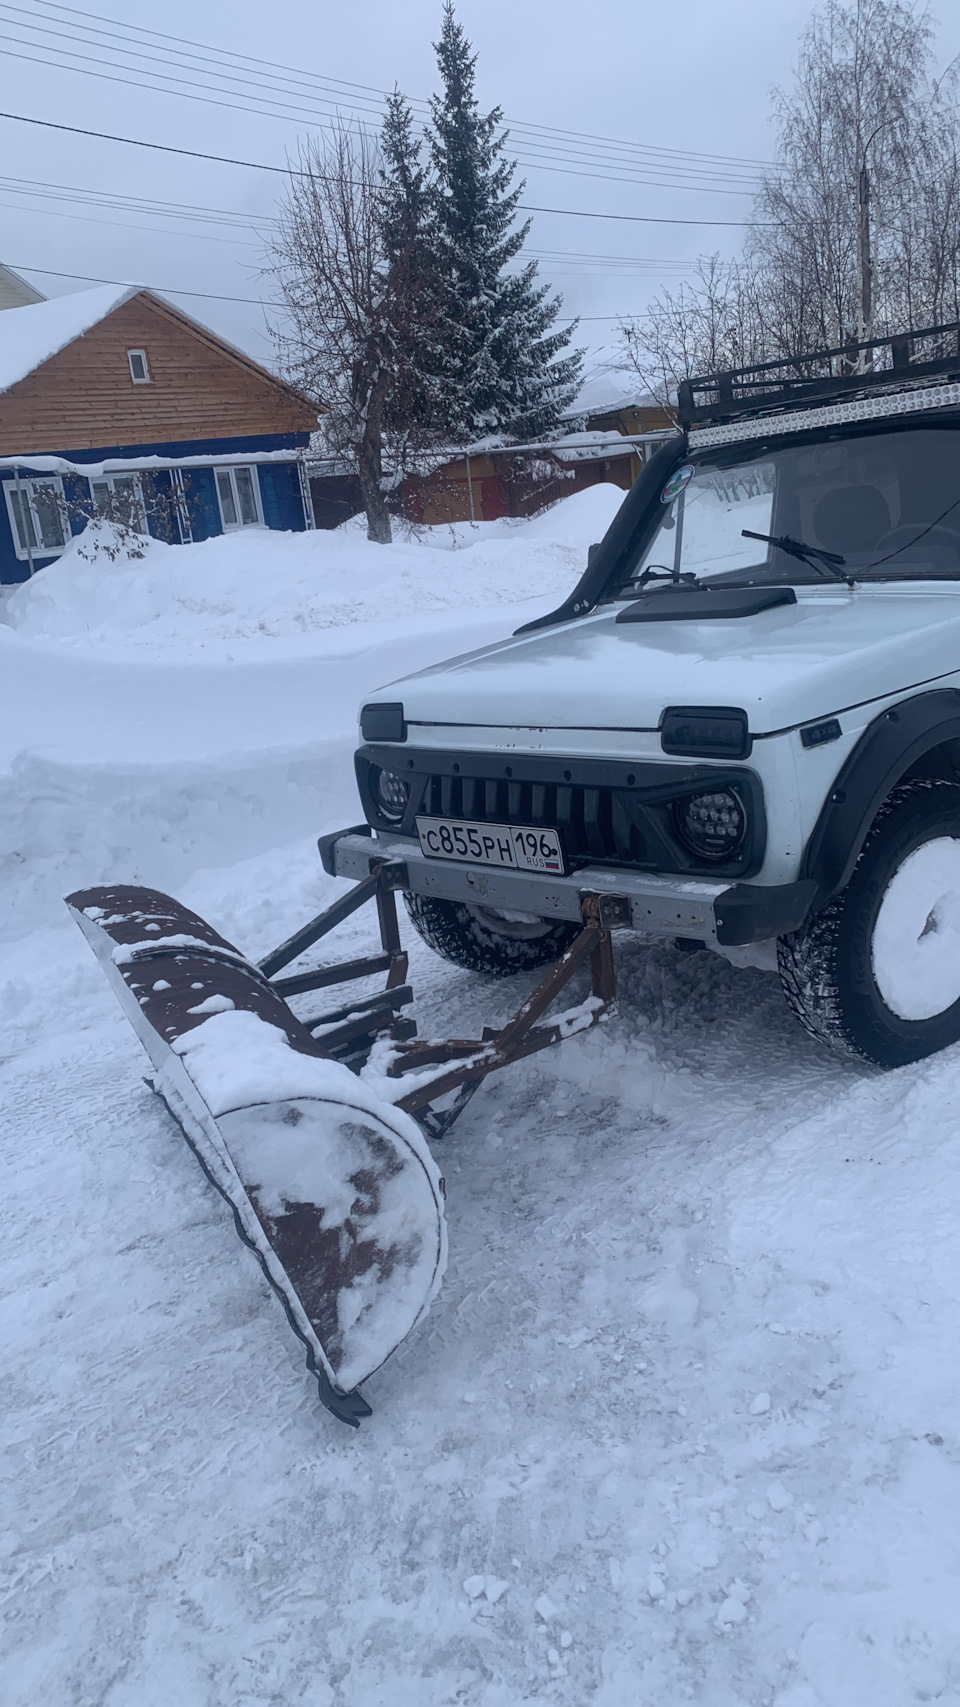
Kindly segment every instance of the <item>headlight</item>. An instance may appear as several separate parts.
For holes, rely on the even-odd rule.
[[[674,808],[674,823],[678,837],[690,852],[703,859],[720,860],[732,857],[742,843],[747,825],[743,805],[731,790],[725,789],[691,796],[678,802]]]
[[[393,823],[399,823],[403,818],[409,796],[409,787],[407,782],[396,773],[386,770],[375,771],[373,782],[373,795],[380,812],[384,818]]]

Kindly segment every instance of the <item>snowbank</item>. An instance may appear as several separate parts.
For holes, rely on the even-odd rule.
[[[390,549],[370,544],[353,523],[334,532],[280,533],[257,529],[226,535],[195,546],[170,546],[146,540],[144,558],[112,561],[78,536],[60,558],[7,600],[3,619],[23,635],[96,647],[134,647],[158,653],[207,651],[227,643],[307,636],[321,630],[432,613],[509,606],[533,598],[562,599],[584,568],[588,544],[601,537],[624,497],[620,488],[605,483],[573,495],[534,520],[426,529],[420,538],[397,540]]]
[[[61,895],[80,886],[117,880],[146,882],[174,892],[192,870],[252,856],[355,820],[357,807],[351,760],[363,696],[386,682],[501,638],[563,597],[581,571],[589,542],[602,533],[623,494],[605,485],[582,493],[526,524],[482,523],[474,542],[469,524],[388,548],[369,545],[359,528],[301,535],[258,531],[175,549],[151,541],[144,559],[112,562],[103,554],[80,555],[82,540],[8,600],[0,630],[0,938],[57,918]]]

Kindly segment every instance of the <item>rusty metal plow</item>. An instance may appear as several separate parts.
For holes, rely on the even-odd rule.
[[[407,886],[403,864],[372,860],[370,874],[256,966],[198,916],[164,893],[126,886],[82,891],[66,898],[156,1070],[150,1083],[172,1113],[205,1172],[232,1207],[238,1231],[257,1257],[305,1348],[325,1406],[354,1427],[371,1409],[358,1389],[421,1319],[439,1289],[446,1258],[443,1179],[423,1135],[441,1138],[487,1075],[598,1023],[617,999],[610,931],[629,922],[629,904],[616,895],[583,894],[581,932],[505,1025],[475,1039],[421,1040],[404,1010],[412,1000],[396,911],[396,891]],[[277,975],[371,901],[378,909],[381,952],[281,977]],[[289,998],[386,973],[384,989],[302,1021],[294,1014]],[[547,1012],[578,972],[589,966],[592,995],[552,1019]],[[376,1076],[358,1077],[376,1045]]]

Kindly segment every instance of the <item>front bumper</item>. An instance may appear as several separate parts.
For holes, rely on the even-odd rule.
[[[331,875],[358,880],[368,876],[374,863],[386,861],[404,867],[395,885],[418,895],[581,922],[581,900],[586,893],[614,894],[628,901],[633,930],[654,937],[688,937],[716,947],[741,946],[770,939],[797,928],[806,916],[817,886],[813,881],[774,886],[709,881],[651,874],[613,867],[588,867],[566,877],[475,866],[425,857],[418,843],[401,837],[376,837],[366,824],[323,837],[318,844],[325,870]]]

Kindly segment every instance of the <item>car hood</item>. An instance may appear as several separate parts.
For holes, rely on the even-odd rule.
[[[615,618],[624,605],[607,606],[585,619],[519,636],[411,675],[370,697],[375,701],[402,698],[408,723],[547,729],[582,728],[657,729],[666,706],[734,706],[746,709],[753,734],[771,733],[928,682],[960,668],[960,583],[921,586],[798,587],[796,602],[743,618],[618,624]]]

